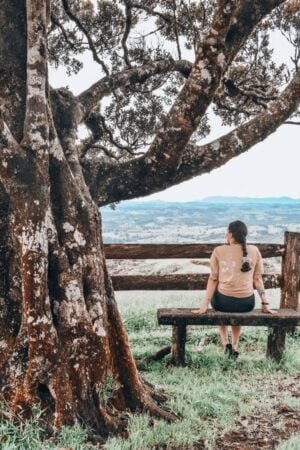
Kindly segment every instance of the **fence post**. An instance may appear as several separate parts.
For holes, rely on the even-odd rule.
[[[172,331],[172,340],[171,355],[172,355],[171,359],[171,363],[177,366],[185,366],[185,352],[186,334],[187,336],[186,329],[186,325],[182,324],[175,326],[173,326]]]
[[[266,355],[268,358],[272,358],[275,362],[279,362],[282,358],[284,352],[285,346],[286,331],[290,329],[285,327],[279,326],[270,326],[269,329],[267,345],[267,351]]]
[[[281,296],[280,309],[293,309],[299,312],[300,304],[299,292],[300,286],[300,233],[287,231],[285,234],[285,251],[282,260],[282,281]]]
[[[283,309],[293,309],[299,312],[300,304],[299,298],[300,282],[300,233],[286,231],[284,240],[285,248],[284,254],[282,258],[282,282],[280,308]],[[289,334],[294,335],[296,331],[296,326],[291,326],[286,328],[286,330]]]

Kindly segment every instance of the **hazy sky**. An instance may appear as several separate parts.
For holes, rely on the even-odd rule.
[[[289,196],[295,198],[300,198],[300,178],[299,174],[300,160],[300,126],[290,125],[282,125],[276,132],[271,135],[263,142],[253,147],[245,153],[233,159],[220,168],[209,173],[195,178],[156,194],[143,198],[143,200],[159,199],[171,201],[187,201],[201,199],[205,197],[217,195],[262,197],[277,196]],[[75,95],[87,88],[93,83],[103,76],[98,65],[93,62],[89,54],[85,54],[82,58],[85,64],[79,74],[68,77],[63,69],[56,70],[50,69],[50,83],[54,87],[68,86]],[[275,37],[275,56],[278,61],[287,61],[289,56],[289,50],[287,45],[278,33]],[[212,118],[212,133],[204,142],[216,138],[229,130],[220,126],[220,121],[216,118]]]

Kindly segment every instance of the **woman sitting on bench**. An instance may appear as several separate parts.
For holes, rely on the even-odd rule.
[[[217,246],[213,251],[210,259],[211,273],[208,280],[205,298],[199,310],[193,310],[194,313],[204,314],[207,311],[210,301],[213,308],[218,311],[229,312],[248,312],[254,309],[255,303],[255,298],[253,290],[253,283],[257,290],[262,302],[262,312],[267,313],[273,313],[267,300],[262,277],[263,269],[263,262],[261,254],[258,248],[254,245],[246,245],[246,237],[248,233],[246,224],[239,220],[229,223],[226,233],[227,244]],[[228,327],[224,325],[220,325],[219,330],[221,341],[226,353],[232,357],[237,358],[239,354],[238,349],[239,338],[241,333],[241,326],[232,326],[232,344],[228,343]]]

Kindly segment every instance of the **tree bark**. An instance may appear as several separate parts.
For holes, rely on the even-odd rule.
[[[281,299],[280,308],[290,308],[300,312],[300,234],[295,232],[285,232],[285,252],[282,261],[282,280]]]
[[[94,199],[101,206],[117,201],[149,195],[210,171],[223,165],[231,159],[245,152],[258,143],[264,140],[280,126],[298,107],[300,100],[300,73],[298,72],[279,97],[268,105],[267,109],[249,121],[241,125],[234,130],[207,144],[201,146],[187,144],[183,153],[180,163],[176,171],[168,176],[155,177],[150,174],[156,172],[156,163],[147,158],[147,154],[123,163],[107,163],[84,160],[83,166],[86,179]],[[139,182],[142,178],[143,183]]]
[[[300,312],[300,234],[295,232],[289,232],[285,231],[285,251],[282,260],[282,283],[280,307],[283,308],[290,308]],[[288,333],[294,335],[296,331],[296,325],[288,327],[287,331]]]
[[[104,244],[106,259],[152,259],[197,258],[210,258],[211,254],[215,247],[222,244],[221,242],[219,243],[208,243],[186,244],[115,244]],[[263,258],[282,256],[285,248],[283,244],[255,243],[260,251]]]
[[[177,366],[185,366],[185,348],[187,332],[186,325],[182,325],[174,326],[172,328],[172,340],[171,355],[172,355],[171,359],[171,363],[176,365]]]
[[[113,275],[112,278],[113,286],[115,290],[189,290],[205,290],[207,285],[209,274],[190,274],[177,274],[155,275]],[[263,277],[264,285],[266,289],[281,287],[281,276],[278,274],[264,274]]]
[[[267,357],[272,359],[276,362],[279,363],[281,360],[283,356],[285,348],[285,341],[287,328],[283,326],[272,326],[274,327],[269,327],[269,332],[268,336],[267,349],[266,355]]]
[[[41,404],[56,426],[73,423],[79,417],[104,437],[118,428],[126,411],[146,411],[171,421],[177,416],[161,404],[167,397],[139,376],[114,295],[112,281],[107,271],[101,232],[101,217],[97,207],[118,200],[151,193],[192,177],[199,171],[208,171],[263,139],[294,111],[299,101],[299,78],[295,79],[279,100],[271,105],[264,120],[257,119],[242,126],[241,132],[247,131],[247,139],[243,140],[238,130],[207,146],[191,148],[188,142],[213,99],[226,68],[225,58],[230,63],[257,23],[283,0],[259,2],[240,1],[235,12],[233,2],[218,0],[211,29],[198,45],[195,64],[191,67],[183,61],[157,64],[143,71],[133,68],[117,76],[107,77],[76,99],[66,88],[50,92],[48,80],[47,29],[50,17],[51,0],[0,0],[0,47],[1,69],[0,97],[2,107],[0,111],[0,231],[0,354],[1,396],[14,410],[27,417],[35,404]],[[81,160],[76,144],[76,133],[79,125],[110,89],[135,80],[142,82],[156,73],[164,73],[170,70],[180,71],[188,79],[144,157],[116,166],[89,164]],[[111,377],[115,386],[108,404],[104,404],[101,394],[105,382]],[[236,154],[227,149],[228,145],[237,147]]]
[[[17,140],[21,141],[23,130],[23,123],[25,115],[26,79],[24,75],[26,72],[26,19],[25,0],[0,0],[0,21],[1,25],[0,42],[0,88],[1,108],[5,113],[5,117],[9,126]]]
[[[57,429],[64,424],[72,424],[77,417],[93,427],[96,432],[105,437],[111,432],[117,431],[125,412],[146,410],[159,417],[174,421],[177,416],[159,404],[167,399],[139,376],[130,348],[127,335],[122,322],[106,266],[101,235],[101,217],[87,187],[75,153],[73,122],[77,120],[76,111],[70,115],[70,124],[55,108],[51,109],[47,76],[47,57],[46,34],[49,11],[48,1],[27,0],[20,22],[27,22],[27,64],[18,75],[21,80],[17,85],[22,89],[26,79],[26,97],[22,97],[23,121],[16,122],[14,113],[0,116],[0,137],[1,157],[0,174],[2,186],[0,226],[2,230],[0,253],[0,286],[1,290],[0,347],[1,396],[18,413],[27,417],[35,404],[40,404],[52,418]],[[114,394],[106,406],[101,399],[101,390],[108,377],[112,377],[115,387]],[[10,66],[4,66],[5,76],[9,76]],[[26,32],[18,38],[26,42]],[[14,101],[8,96],[7,105]]]

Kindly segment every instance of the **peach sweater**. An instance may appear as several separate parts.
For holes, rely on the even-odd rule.
[[[239,297],[247,297],[253,295],[253,278],[264,273],[262,256],[258,248],[254,245],[247,244],[247,248],[251,270],[248,272],[242,272],[241,269],[243,261],[243,257],[242,246],[239,244],[226,244],[215,247],[211,255],[210,262],[211,271],[210,278],[219,282],[217,288],[220,293],[228,296]]]

